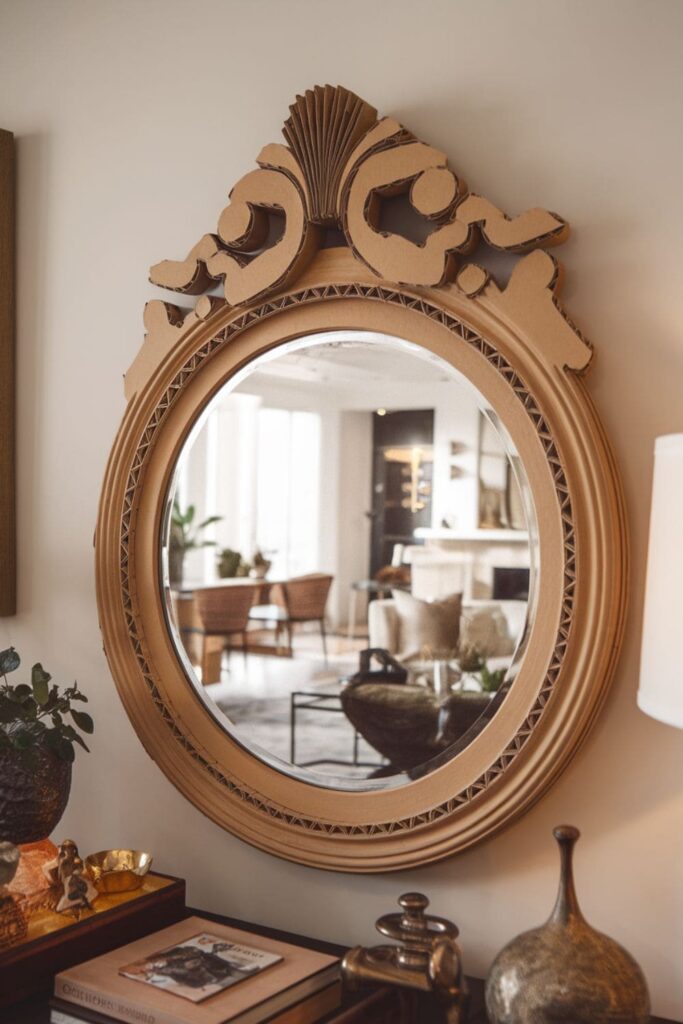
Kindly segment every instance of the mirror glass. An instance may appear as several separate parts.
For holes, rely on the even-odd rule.
[[[160,545],[160,569],[168,627],[189,682],[218,722],[244,747],[279,770],[319,785],[352,790],[386,788],[418,778],[456,755],[484,729],[515,682],[533,615],[537,560],[536,521],[523,466],[498,417],[469,381],[448,363],[419,346],[384,334],[338,331],[298,338],[263,355],[226,381],[196,421],[173,469]]]

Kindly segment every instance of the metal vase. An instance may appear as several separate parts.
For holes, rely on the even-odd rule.
[[[614,1024],[647,1024],[651,1012],[647,985],[641,969],[631,955],[611,938],[595,930],[586,922],[579,908],[573,881],[572,859],[574,845],[580,834],[572,825],[554,828],[553,834],[560,848],[561,870],[559,889],[554,909],[546,925],[521,934],[510,942],[495,959],[486,981],[486,1006],[491,1024]]]

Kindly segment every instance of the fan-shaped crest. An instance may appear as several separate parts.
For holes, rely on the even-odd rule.
[[[284,125],[283,132],[289,146],[295,155],[305,176],[310,196],[309,218],[315,223],[332,224],[338,219],[337,194],[342,172],[355,146],[377,120],[377,110],[344,87],[315,86],[297,99],[290,107],[290,116]]]

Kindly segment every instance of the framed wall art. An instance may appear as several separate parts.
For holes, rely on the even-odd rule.
[[[15,397],[14,393],[15,331],[15,197],[14,140],[12,132],[0,129],[0,617],[16,614],[15,477]]]

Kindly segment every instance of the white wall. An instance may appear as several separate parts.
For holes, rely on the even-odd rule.
[[[681,128],[683,5],[675,0],[432,0],[391,3],[209,0],[0,0],[0,123],[19,138],[19,503],[20,615],[0,624],[0,640],[16,643],[27,663],[40,659],[58,679],[77,681],[91,696],[97,727],[91,758],[78,757],[72,798],[58,835],[74,835],[85,851],[121,844],[151,849],[159,868],[187,876],[191,902],[282,927],[350,942],[373,938],[372,921],[408,888],[425,890],[438,911],[458,920],[469,971],[482,974],[503,942],[549,913],[558,868],[549,828],[565,819],[583,828],[576,877],[584,908],[595,924],[619,938],[641,961],[649,977],[657,1014],[683,1018],[683,736],[637,712],[635,700],[653,437],[683,427],[682,138]],[[296,92],[321,82],[344,83],[445,151],[473,188],[513,212],[538,204],[563,213],[576,231],[561,253],[567,270],[565,297],[573,316],[597,346],[590,386],[623,470],[633,548],[631,617],[613,694],[589,740],[553,791],[509,831],[454,860],[397,875],[354,877],[316,872],[251,850],[210,823],[182,799],[143,752],[120,706],[101,650],[94,596],[92,537],[102,470],[124,407],[120,378],[140,345],[149,264],[179,255],[215,224],[228,192],[266,143],[279,140],[280,125]]]

